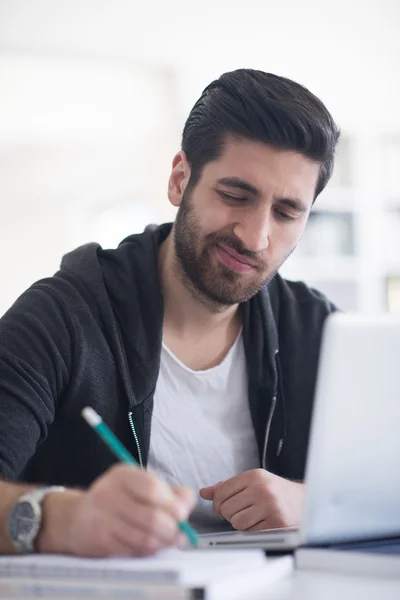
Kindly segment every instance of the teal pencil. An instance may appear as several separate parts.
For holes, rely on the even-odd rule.
[[[137,466],[139,464],[108,427],[102,420],[102,419],[94,409],[90,407],[85,407],[82,411],[82,416],[87,422],[97,433],[109,448],[120,461]],[[187,522],[181,521],[177,523],[180,529],[187,537],[192,546],[197,546],[199,541],[198,536],[194,529]]]

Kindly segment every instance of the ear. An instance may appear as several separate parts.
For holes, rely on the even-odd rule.
[[[172,170],[169,178],[168,187],[168,197],[172,205],[176,207],[180,205],[184,191],[190,178],[190,166],[188,162],[184,151],[180,151],[175,156],[172,163]]]

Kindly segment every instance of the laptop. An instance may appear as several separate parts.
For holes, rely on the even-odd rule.
[[[372,542],[400,536],[400,315],[368,315],[335,313],[328,318],[324,326],[308,452],[305,479],[306,487],[305,500],[300,527],[266,530],[258,532],[229,532],[200,535],[202,547],[259,547],[272,551],[290,551],[301,545],[320,546],[351,542]]]

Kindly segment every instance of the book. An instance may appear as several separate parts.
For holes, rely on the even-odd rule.
[[[0,598],[46,598],[53,600],[59,598],[84,599],[82,598],[107,599],[114,598],[132,600],[138,599],[143,600],[190,600],[195,597],[191,590],[179,585],[171,584],[131,583],[105,582],[60,580],[48,578],[44,579],[26,578],[22,580],[18,578],[0,578]]]
[[[261,550],[233,550],[206,549],[186,550],[172,549],[149,558],[82,559],[74,557],[47,555],[14,556],[0,557],[0,596],[15,597],[107,597],[152,599],[169,598],[176,600],[228,599],[241,598],[261,590],[271,582],[291,572],[293,565],[292,556],[286,556],[268,559]]]
[[[384,540],[367,542],[349,543],[324,547],[299,547],[295,553],[295,565],[298,569],[319,570],[351,575],[368,576],[400,579],[400,538],[389,539]]]

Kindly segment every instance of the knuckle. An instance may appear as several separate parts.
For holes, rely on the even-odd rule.
[[[175,504],[175,514],[176,514],[175,518],[178,520],[184,520],[188,519],[191,511],[191,507],[186,504],[178,503],[180,504]]]
[[[254,470],[254,474],[256,478],[264,480],[264,479],[268,478],[268,473],[265,469],[259,468],[255,469]]]
[[[251,479],[249,479],[249,484],[253,487],[263,487],[267,489],[269,489],[271,485],[271,480],[269,475],[268,472],[262,469],[256,469],[252,475]]]
[[[91,498],[94,506],[102,510],[109,509],[110,505],[112,506],[115,499],[116,490],[110,485],[108,481],[104,480],[92,489],[91,494]]]
[[[91,544],[93,548],[98,550],[102,555],[107,555],[111,552],[112,548],[112,537],[107,529],[103,527],[98,527],[92,531],[92,537],[92,544]]]
[[[167,511],[167,513],[169,517],[174,519],[176,521],[184,520],[188,517],[189,513],[189,511],[179,503],[177,502],[173,502],[168,506]]]
[[[109,468],[105,475],[105,479],[109,480],[118,481],[126,476],[127,465],[119,463],[118,463]]]
[[[193,489],[185,488],[185,492],[184,496],[186,504],[189,510],[193,509],[196,504],[197,500],[196,495]]]
[[[229,520],[229,513],[228,509],[227,504],[226,502],[223,502],[219,504],[218,509],[219,510],[215,509],[221,516]]]
[[[276,521],[276,527],[287,527],[290,525],[289,521],[284,514],[280,511],[279,510],[276,514],[275,523]]]
[[[152,484],[154,485],[158,485],[160,481],[159,477],[154,473],[150,471],[146,471],[143,475],[146,480],[147,481]]]
[[[219,510],[220,507],[222,503],[222,496],[220,491],[218,490],[214,493],[213,500],[213,504],[214,510]]]
[[[146,493],[147,497],[150,502],[155,503],[158,501],[160,494],[160,487],[159,483],[156,478],[155,479],[152,475],[151,477],[149,477],[146,483]]]
[[[156,534],[160,527],[160,520],[161,522],[159,511],[155,510],[151,510],[148,515],[145,522],[146,522],[146,526],[148,530],[151,534]]]
[[[139,552],[143,553],[143,555],[153,555],[158,548],[157,544],[155,540],[151,535],[147,534],[141,534],[139,538],[138,548]]]
[[[234,529],[239,530],[243,530],[247,528],[243,522],[243,518],[241,516],[233,515],[230,520],[230,522]]]
[[[146,519],[146,529],[149,536],[157,541],[157,543],[161,543],[161,539],[164,544],[169,544],[175,537],[178,532],[177,520],[167,513],[159,509],[151,511]]]
[[[181,487],[176,490],[177,491],[176,495],[178,496],[180,504],[187,510],[189,511],[195,506],[197,499],[194,490],[189,488]]]
[[[124,464],[118,464],[113,466],[108,470],[103,478],[103,485],[108,489],[112,490],[113,494],[119,490],[123,489],[133,478],[136,482],[136,478],[140,475],[139,471],[132,467],[132,465]]]
[[[223,484],[221,484],[217,486],[214,492],[214,493],[213,497],[215,501],[219,501],[223,496],[225,492],[225,489]]]
[[[118,465],[112,467],[103,475],[94,482],[89,491],[92,493],[92,496],[100,499],[109,499],[111,495],[114,499],[116,492],[117,494],[122,484],[126,479],[126,472],[124,468],[127,465]]]
[[[218,498],[214,498],[213,505],[214,511],[218,514],[222,515],[221,509],[223,506],[223,505],[222,501]]]

